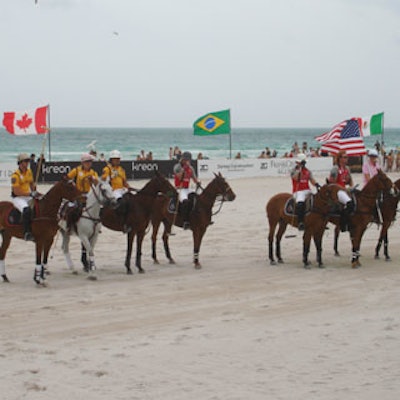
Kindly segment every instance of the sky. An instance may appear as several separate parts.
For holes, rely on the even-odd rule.
[[[21,111],[50,103],[50,122],[52,127],[190,127],[195,119],[211,111],[231,109],[232,127],[329,127],[347,118],[385,112],[385,127],[400,127],[399,99],[400,89],[400,0],[36,0],[0,0],[0,47],[2,51],[0,66],[0,111]]]

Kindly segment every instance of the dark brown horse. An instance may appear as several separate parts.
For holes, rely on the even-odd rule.
[[[101,221],[103,225],[110,229],[117,231],[123,231],[124,224],[130,228],[130,232],[127,235],[127,250],[125,262],[125,266],[128,274],[133,274],[130,266],[132,253],[133,241],[136,235],[136,259],[135,264],[141,274],[145,272],[141,265],[142,243],[144,237],[153,211],[156,200],[159,196],[166,197],[174,196],[176,191],[172,184],[163,176],[157,172],[153,178],[139,191],[135,194],[127,193],[124,197],[127,207],[127,218],[123,222],[117,211],[106,206],[101,214]]]
[[[306,214],[304,222],[305,224],[305,229],[303,237],[303,262],[304,268],[309,268],[308,254],[309,254],[311,238],[313,238],[316,247],[318,267],[323,268],[322,255],[322,239],[328,220],[330,212],[339,204],[338,197],[338,191],[343,189],[335,184],[328,184],[321,187],[317,193],[312,195],[312,201],[310,209]],[[287,201],[294,196],[289,193],[279,193],[271,198],[266,205],[266,211],[269,224],[269,234],[268,238],[269,246],[269,257],[271,266],[276,264],[273,253],[273,244],[276,227],[278,226],[278,231],[276,235],[276,245],[275,252],[278,263],[283,263],[280,244],[283,235],[286,230],[288,224],[297,227],[298,223],[297,217],[294,213],[294,205],[291,215],[285,211]]]
[[[376,205],[379,198],[382,195],[386,197],[394,195],[393,183],[387,175],[383,172],[379,170],[378,174],[371,178],[361,191],[355,192],[356,208],[355,212],[350,217],[350,235],[352,243],[352,257],[351,264],[354,269],[362,265],[359,260],[360,254],[360,246],[362,237],[369,224],[374,221],[377,214],[377,207]],[[334,245],[335,254],[339,256],[338,249],[338,242],[340,219],[339,217],[332,217],[329,221],[336,225]],[[389,226],[391,221],[388,221]],[[391,218],[387,216],[386,218]]]
[[[220,172],[219,174],[214,174],[215,178],[208,184],[201,194],[195,196],[194,202],[194,206],[190,214],[189,221],[193,236],[193,261],[196,269],[200,269],[201,265],[199,261],[199,253],[202,239],[209,225],[211,224],[212,210],[217,197],[221,196],[221,205],[226,201],[233,201],[236,196],[230,186],[223,177]],[[168,239],[173,224],[179,227],[183,227],[183,219],[180,213],[176,215],[168,212],[166,203],[164,203],[163,208],[158,208],[158,212],[153,213],[152,220],[153,229],[152,240],[152,256],[155,263],[158,263],[156,252],[156,243],[158,230],[162,221],[164,225],[163,242],[166,255],[171,263],[175,263],[170,252]]]
[[[80,196],[80,194],[73,181],[64,178],[57,182],[40,200],[35,200],[33,217],[32,222],[32,233],[35,239],[36,253],[36,266],[34,276],[34,281],[38,284],[45,285],[45,274],[48,258],[49,251],[53,242],[54,237],[58,229],[58,221],[57,216],[59,208],[63,199],[73,200]],[[9,282],[8,278],[5,271],[5,256],[13,236],[20,239],[24,239],[24,231],[22,225],[18,223],[10,223],[9,218],[10,213],[14,208],[13,203],[3,200],[0,204],[0,230],[2,234],[2,244],[0,248],[0,272],[2,277],[5,282]]]
[[[395,219],[396,215],[400,192],[400,179],[394,183],[395,193],[392,193],[387,190],[377,191],[375,197],[373,197],[373,206],[375,207],[371,216],[376,216],[380,215],[382,225],[379,238],[375,250],[375,258],[378,259],[380,250],[383,242],[384,248],[385,261],[389,261],[390,257],[388,251],[388,230]],[[339,218],[332,218],[330,222],[336,224],[334,240],[334,249],[335,255],[339,256],[338,245],[338,240],[340,232]],[[357,203],[359,196],[364,192],[362,191],[356,194]],[[371,218],[369,222],[373,222],[375,218]]]

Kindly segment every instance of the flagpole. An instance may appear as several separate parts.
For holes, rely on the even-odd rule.
[[[232,147],[231,130],[231,123],[230,112],[230,108],[229,110],[229,148],[230,150],[229,155],[230,153],[229,159],[232,159]]]
[[[48,137],[48,145],[49,157],[49,161],[51,161],[51,149],[50,132],[50,126],[51,128],[50,121],[50,104],[48,104],[48,111],[47,115],[48,121],[47,127]]]
[[[381,138],[382,146],[384,146],[384,112],[381,114],[383,114],[382,117],[382,131]]]
[[[42,143],[42,147],[40,157],[39,155],[39,160],[36,167],[36,171],[35,182],[34,181],[35,186],[36,186],[38,182],[42,164],[44,155],[45,148],[46,142],[46,135],[49,133],[45,133],[44,136]]]

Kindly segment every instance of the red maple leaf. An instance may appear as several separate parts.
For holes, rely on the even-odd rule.
[[[22,118],[16,121],[16,125],[21,129],[26,130],[32,123],[32,118],[29,118],[28,114],[26,112],[22,117]]]

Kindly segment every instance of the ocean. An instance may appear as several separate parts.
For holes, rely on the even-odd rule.
[[[52,128],[49,140],[43,140],[43,135],[35,135],[22,137],[8,134],[4,129],[0,129],[1,140],[0,155],[0,162],[16,161],[16,155],[21,152],[40,154],[44,146],[45,159],[53,161],[75,161],[79,160],[81,153],[89,151],[91,142],[99,155],[103,152],[107,158],[110,151],[114,149],[120,150],[124,160],[136,159],[141,150],[153,152],[153,159],[164,160],[169,159],[169,147],[179,146],[182,151],[191,151],[195,159],[199,152],[211,159],[225,159],[236,156],[237,151],[241,153],[242,158],[257,158],[265,147],[277,151],[278,158],[290,150],[295,141],[301,146],[306,141],[309,147],[318,147],[319,143],[315,141],[314,137],[328,130],[321,128],[242,128],[232,129],[231,135],[204,136],[194,136],[192,129],[186,128]],[[395,149],[400,145],[400,128],[386,128],[383,138],[386,150]],[[365,138],[366,148],[372,148],[375,142],[383,140],[380,135]]]

